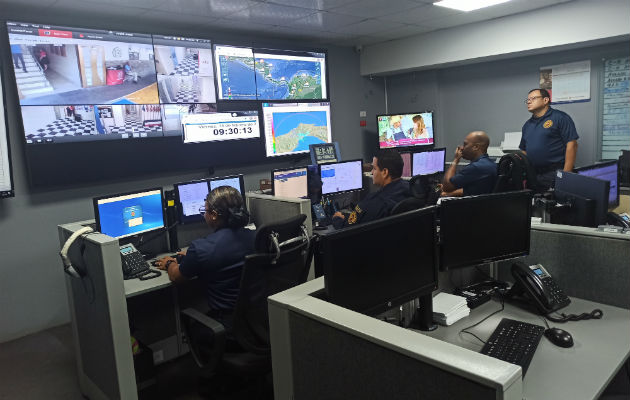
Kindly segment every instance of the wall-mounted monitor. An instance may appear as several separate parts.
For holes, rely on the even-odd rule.
[[[319,166],[322,185],[322,195],[334,194],[359,190],[363,189],[363,183],[362,160],[355,160],[336,163],[323,164]]]
[[[165,227],[163,208],[163,198],[161,188],[132,192],[94,198],[93,202],[97,231],[115,238],[123,238],[161,229]]]
[[[330,120],[330,103],[325,102],[317,103],[262,103],[266,156],[270,157],[309,152],[309,144],[330,143],[332,139]]]
[[[443,173],[445,168],[445,148],[440,148],[438,149],[434,149],[427,151],[413,153],[412,170],[412,175],[432,175],[438,173]]]
[[[306,99],[319,100],[328,99],[327,88],[326,54],[314,52],[300,52],[281,50],[254,49],[256,76],[257,98],[261,100],[301,100]]]
[[[239,47],[223,45],[215,45],[214,49],[217,74],[217,86],[218,98],[221,100],[256,100],[256,82],[253,49],[246,47]]]
[[[431,146],[434,144],[433,112],[418,112],[416,113],[377,115],[377,125],[380,148],[395,148]]]
[[[164,104],[215,103],[216,98],[214,66],[211,41],[206,39],[187,38],[175,36],[153,35],[154,52],[160,102]]]
[[[306,198],[308,195],[308,180],[307,167],[302,167],[298,168],[282,169],[272,170],[272,183],[273,195],[277,196],[295,198]]]

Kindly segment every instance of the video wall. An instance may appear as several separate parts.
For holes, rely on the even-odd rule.
[[[164,142],[169,150],[184,157],[179,166],[187,168],[199,165],[219,165],[238,160],[253,162],[267,157],[307,152],[309,143],[331,142],[330,111],[328,97],[326,51],[296,51],[284,49],[264,49],[217,44],[205,39],[56,26],[8,21],[7,26],[31,178],[35,175],[51,175],[49,166],[69,154],[81,160],[78,152],[99,155],[108,147],[118,154],[109,154],[119,159],[132,152],[131,165]],[[291,118],[278,129],[262,121],[264,107],[287,107],[284,103],[291,103]],[[33,158],[47,157],[47,166]],[[195,153],[204,155],[196,164]],[[238,147],[229,143],[239,141]]]

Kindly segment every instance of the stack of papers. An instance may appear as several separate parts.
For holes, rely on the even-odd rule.
[[[433,297],[433,318],[434,322],[444,325],[450,325],[462,318],[466,317],[470,314],[470,310],[464,297],[446,293],[444,291]]]

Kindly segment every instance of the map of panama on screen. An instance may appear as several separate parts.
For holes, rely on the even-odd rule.
[[[256,100],[256,85],[254,69],[254,60],[252,48],[245,48],[217,45],[215,48],[215,62],[218,74],[217,80],[219,99],[226,100]]]
[[[266,100],[289,99],[325,99],[327,95],[326,91],[325,58],[324,53],[312,53],[312,55],[306,56],[279,54],[255,53],[255,59],[257,94],[258,99]]]
[[[277,104],[263,103],[263,110],[264,118],[267,156],[275,156],[301,152],[308,152],[310,144],[328,143],[332,141],[330,125],[329,103],[281,103]]]

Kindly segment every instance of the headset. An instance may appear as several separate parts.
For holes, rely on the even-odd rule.
[[[75,278],[80,278],[86,275],[86,271],[84,269],[77,266],[73,266],[69,257],[68,256],[68,252],[71,246],[76,240],[77,238],[81,236],[95,231],[89,227],[83,227],[73,233],[66,241],[63,246],[60,252],[60,256],[64,265],[64,272]]]

